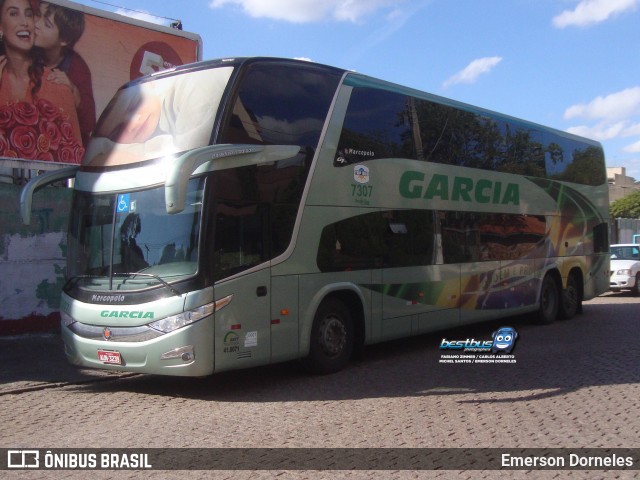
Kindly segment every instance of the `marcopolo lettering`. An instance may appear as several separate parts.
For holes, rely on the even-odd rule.
[[[486,203],[519,205],[519,185],[514,183],[506,183],[484,179],[475,179],[457,176],[452,177],[442,174],[435,174],[429,178],[423,173],[416,171],[405,171],[399,180],[399,194],[407,199],[416,199],[420,198],[428,200],[437,199],[449,201]]]
[[[154,312],[134,311],[126,311],[108,310],[104,310],[100,312],[100,317],[119,318],[144,319],[154,319]]]
[[[122,302],[126,299],[126,295],[99,295],[93,294],[95,295],[92,295],[91,301],[95,302],[106,303],[118,303]]]

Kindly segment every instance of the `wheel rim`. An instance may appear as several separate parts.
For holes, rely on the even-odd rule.
[[[340,355],[344,349],[347,341],[347,332],[344,324],[337,316],[329,316],[324,318],[320,326],[319,332],[320,338],[320,346],[325,354],[330,357],[336,357]]]

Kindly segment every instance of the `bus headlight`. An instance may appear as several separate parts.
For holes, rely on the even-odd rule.
[[[212,314],[214,310],[214,303],[211,303],[174,316],[164,318],[148,324],[149,327],[163,332],[168,333],[193,323],[198,321]]]

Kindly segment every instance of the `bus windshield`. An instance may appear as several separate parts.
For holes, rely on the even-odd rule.
[[[139,83],[133,83],[119,90],[104,111],[93,134],[83,161],[83,166],[106,167],[135,163],[208,145],[217,111],[226,86],[233,70],[232,65],[190,72],[185,74],[159,78]]]
[[[99,290],[113,289],[124,290],[140,289],[177,281],[195,274],[197,270],[204,178],[193,178],[189,183],[185,210],[179,214],[167,215],[164,205],[164,187],[126,193],[99,195],[76,191],[75,207],[71,220],[69,239],[68,273],[70,278],[83,279],[82,287]]]

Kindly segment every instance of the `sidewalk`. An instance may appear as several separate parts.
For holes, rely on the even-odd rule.
[[[23,392],[74,384],[92,382],[133,375],[129,373],[117,373],[91,369],[82,369],[68,363],[64,353],[64,345],[59,333],[39,333],[13,336],[0,336],[0,395],[23,393]]]

